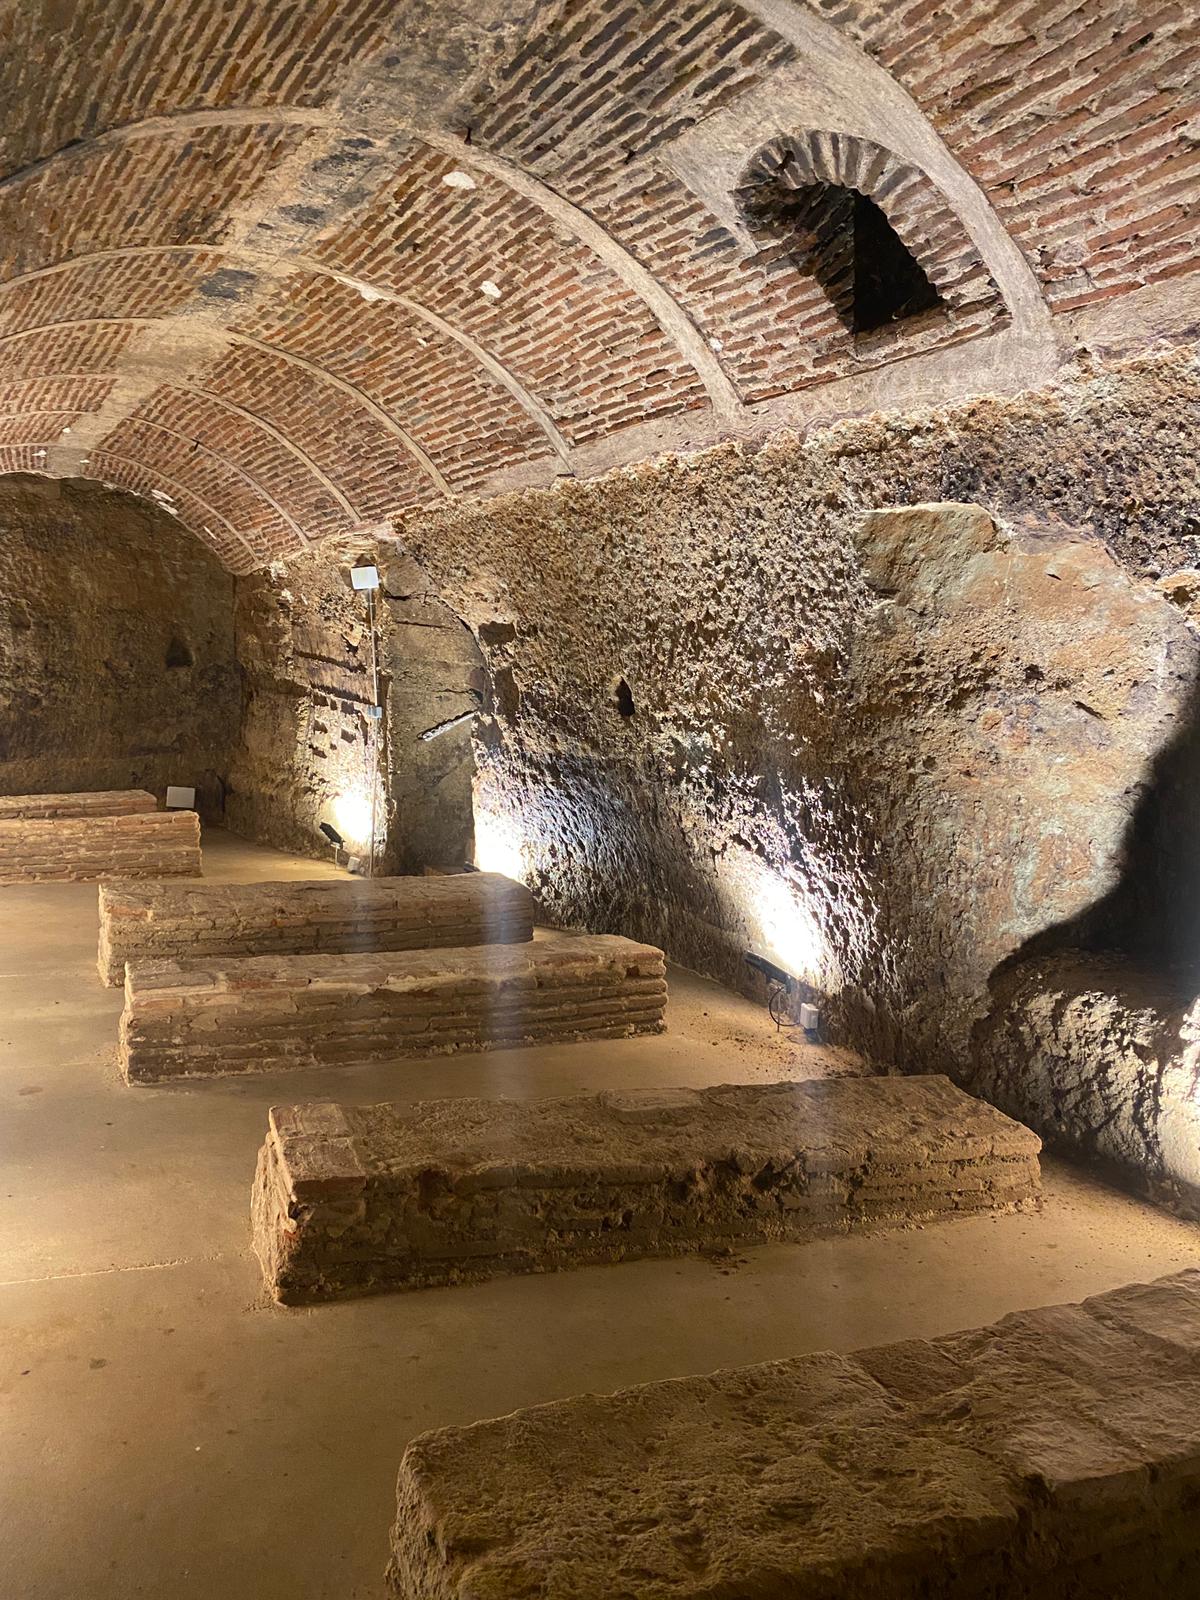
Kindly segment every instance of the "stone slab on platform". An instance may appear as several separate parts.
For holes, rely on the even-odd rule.
[[[661,1031],[666,1000],[665,958],[660,950],[613,935],[581,936],[553,934],[522,944],[371,954],[257,957],[239,961],[129,963],[126,969],[125,1002],[120,1031],[120,1060],[128,1081],[299,1067],[351,1065],[397,1058],[575,1039],[601,1039]]]
[[[125,790],[72,793],[0,796],[0,821],[22,820],[40,818],[116,816],[157,811],[157,801],[154,795],[145,790]]]
[[[982,1329],[840,1355],[826,1352],[545,1405],[470,1426],[446,1428],[413,1440],[401,1462],[388,1587],[402,1600],[712,1600],[716,1596],[788,1596],[790,1600],[1105,1600],[1200,1593],[1200,1543],[1195,1524],[1200,1467],[1200,1271],[1015,1315]]]
[[[200,821],[192,811],[166,812],[148,811],[123,815],[16,819],[0,821],[0,885],[44,881],[92,881],[110,878],[155,877],[199,877],[201,870]]]
[[[298,1303],[386,1289],[413,1288],[617,1260],[803,1238],[866,1223],[902,1223],[948,1213],[1008,1209],[1039,1194],[1038,1137],[940,1076],[838,1080],[585,1095],[528,1102],[458,1099],[359,1107],[322,1104],[275,1109],[260,1158],[253,1199],[254,1238],[269,1288],[283,1302]]]
[[[169,959],[185,962],[274,955],[371,952],[525,942],[533,936],[533,900],[525,886],[499,874],[473,873],[456,875],[230,884],[109,883],[100,891],[100,975],[110,986],[123,983],[126,962]]]

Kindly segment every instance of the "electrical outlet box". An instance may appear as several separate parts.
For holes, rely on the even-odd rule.
[[[377,721],[382,719],[383,713],[383,708],[379,705],[369,705],[364,708],[364,715],[368,721]]]
[[[820,1009],[808,1003],[801,1003],[799,1010],[799,1023],[802,1030],[806,1032],[815,1032],[820,1026]]]

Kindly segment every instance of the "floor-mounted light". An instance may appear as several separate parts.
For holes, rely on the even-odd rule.
[[[344,839],[331,824],[322,821],[319,825],[319,830],[333,847],[335,866],[341,865],[340,854],[345,848]]]
[[[768,983],[768,1011],[778,1030],[782,1029],[785,1021],[790,1019],[788,1013],[788,1003],[797,986],[797,979],[769,960],[748,950],[743,957],[745,964],[762,975]]]

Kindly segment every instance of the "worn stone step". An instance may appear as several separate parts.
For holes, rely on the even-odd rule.
[[[0,884],[58,880],[81,881],[139,877],[198,877],[201,871],[200,822],[194,811],[145,812],[125,814],[0,820]]]
[[[1147,1285],[1132,1285],[1085,1301],[1018,1313],[982,1329],[840,1355],[827,1352],[543,1405],[495,1420],[423,1434],[408,1447],[400,1467],[388,1589],[399,1600],[713,1600],[717,1596],[787,1596],[791,1600],[1113,1600],[1200,1594],[1200,1545],[1194,1518],[1200,1490],[1200,1272],[1193,1270]]]
[[[345,1064],[575,1038],[660,1031],[667,996],[663,952],[616,936],[550,934],[530,942],[383,953],[254,957],[243,960],[132,962],[127,965],[120,1043],[121,1066],[129,1081],[312,1065]]]
[[[144,790],[126,790],[51,794],[0,796],[0,821],[21,820],[40,818],[114,816],[157,811],[157,801],[154,795]]]
[[[109,883],[100,892],[99,969],[106,984],[120,985],[128,961],[175,960],[186,962],[274,955],[370,952],[529,941],[533,932],[533,901],[526,887],[499,874],[472,873],[443,876],[231,884]]]
[[[1028,1130],[939,1077],[908,1077],[614,1093],[527,1102],[462,1099],[356,1107],[323,1104],[274,1109],[259,1162],[253,1205],[255,1243],[272,1293],[289,1303],[623,1259],[806,1237],[866,1223],[906,1222],[947,1211],[998,1210],[1037,1198],[1039,1139]]]

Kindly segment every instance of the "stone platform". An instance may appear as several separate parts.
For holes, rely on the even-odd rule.
[[[311,1066],[338,1066],[397,1058],[573,1039],[599,1039],[661,1031],[667,995],[663,952],[620,937],[553,934],[522,944],[361,955],[261,957],[229,962],[152,962],[128,964],[120,1036],[121,1065],[128,1081]]]
[[[411,1443],[400,1466],[389,1593],[402,1600],[686,1600],[778,1596],[796,1600],[1116,1600],[1200,1594],[1200,1272],[1193,1271],[1086,1300],[1012,1315],[988,1327],[926,1341],[914,1340],[843,1356],[827,1352],[554,1403],[469,1426],[430,1432]]]
[[[298,1303],[386,1289],[414,1288],[617,1260],[808,1237],[861,1224],[903,1223],[947,1213],[1007,1209],[1039,1194],[1038,1138],[941,1077],[909,1077],[614,1093],[527,1102],[464,1099],[359,1107],[323,1104],[273,1109],[253,1195],[254,1238],[269,1288],[283,1302]]]
[[[123,984],[126,963],[153,960],[203,961],[273,955],[372,952],[524,942],[533,938],[533,901],[526,887],[498,874],[476,873],[447,876],[252,883],[109,883],[100,890],[100,975],[109,986]]]
[[[39,818],[116,816],[157,811],[157,801],[154,795],[144,790],[127,790],[54,794],[0,796],[0,821],[21,820]]]
[[[200,822],[194,811],[146,812],[119,815],[63,816],[0,820],[0,885],[44,881],[92,881],[110,878],[153,877],[198,877],[201,871]]]

